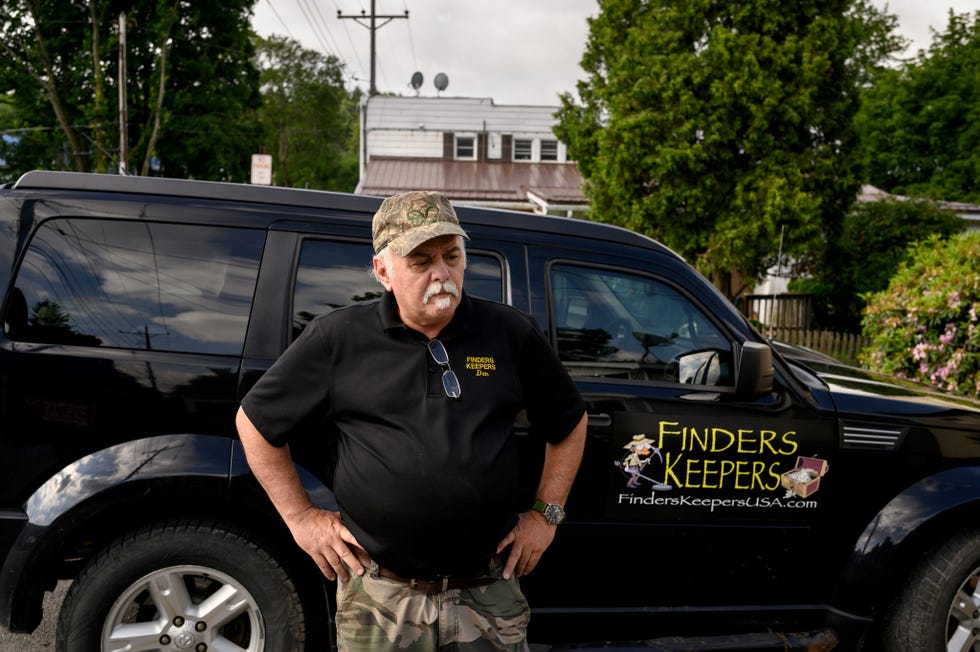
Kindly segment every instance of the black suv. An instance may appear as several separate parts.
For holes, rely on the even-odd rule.
[[[530,640],[544,647],[608,641],[667,649],[852,648],[883,646],[889,650],[973,649],[980,623],[980,405],[811,357],[780,354],[697,272],[661,244],[623,229],[581,221],[464,207],[458,213],[470,236],[466,289],[472,294],[512,304],[532,316],[547,334],[589,403],[589,434],[585,458],[567,507],[569,518],[538,568],[522,582],[533,608]],[[313,650],[330,646],[331,588],[294,544],[249,471],[233,427],[238,400],[315,315],[381,295],[370,276],[370,218],[381,200],[363,196],[203,182],[33,171],[0,191],[0,286],[4,290],[0,343],[0,625],[28,633],[39,624],[43,592],[65,577],[73,580],[58,621],[59,649]],[[313,501],[329,507],[333,451],[326,443],[293,450]],[[542,457],[517,423],[530,501]]]

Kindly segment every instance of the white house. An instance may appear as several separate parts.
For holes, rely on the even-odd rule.
[[[405,97],[376,95],[367,97],[361,104],[360,179],[356,192],[383,196],[414,189],[440,190],[456,202],[570,216],[587,208],[587,201],[581,189],[582,179],[575,163],[568,160],[566,147],[553,133],[558,106],[496,105],[488,98]]]

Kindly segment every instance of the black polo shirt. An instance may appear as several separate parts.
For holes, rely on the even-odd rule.
[[[423,579],[446,575],[471,576],[483,572],[498,543],[515,524],[518,513],[530,507],[519,499],[517,446],[512,430],[516,415],[525,408],[533,436],[545,442],[559,442],[567,436],[585,411],[584,402],[544,336],[527,316],[508,306],[464,295],[453,318],[440,334],[462,389],[460,399],[449,399],[442,388],[442,371],[428,353],[426,336],[402,324],[393,294],[387,292],[379,302],[340,309],[316,319],[265,374],[241,403],[250,420],[272,445],[285,445],[299,424],[312,417],[328,419],[339,433],[337,468],[333,487],[344,522],[376,562],[401,575]]]

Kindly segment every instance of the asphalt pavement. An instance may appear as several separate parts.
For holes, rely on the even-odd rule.
[[[57,586],[55,592],[46,592],[44,599],[44,617],[38,629],[31,635],[13,634],[0,627],[0,652],[49,652],[54,650],[55,638],[55,631],[58,610],[70,583],[62,580]]]

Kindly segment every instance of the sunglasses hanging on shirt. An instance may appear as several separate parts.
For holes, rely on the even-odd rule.
[[[437,339],[432,339],[427,344],[427,348],[433,360],[443,369],[442,380],[443,388],[445,393],[448,398],[457,399],[461,397],[461,389],[458,378],[450,366],[448,354],[443,344]]]

